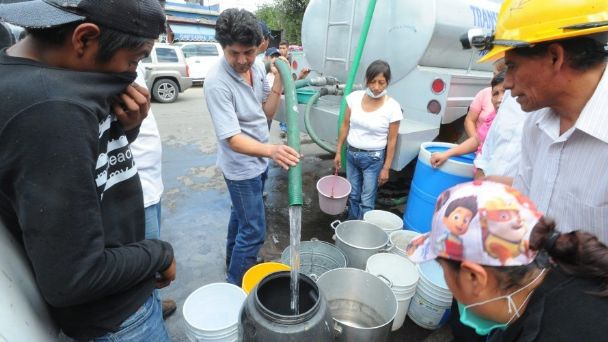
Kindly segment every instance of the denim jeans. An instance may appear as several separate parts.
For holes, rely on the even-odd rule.
[[[160,300],[155,290],[147,301],[133,314],[122,323],[118,332],[110,333],[94,339],[94,342],[150,341],[161,342],[170,341],[170,339],[163,320]]]
[[[161,205],[160,201],[157,203],[144,208],[145,212],[145,239],[160,239],[160,234],[161,212]]]
[[[280,122],[280,125],[279,125],[281,132],[285,132],[286,134],[287,130],[287,124],[283,122]]]
[[[349,206],[348,211],[348,220],[361,220],[366,212],[374,209],[378,185],[378,178],[385,159],[385,150],[373,151],[364,151],[356,152],[349,150],[347,152],[347,178],[351,184],[352,188],[348,201]]]
[[[233,180],[225,179],[230,195],[232,203],[231,213],[228,228],[226,251],[227,281],[238,286],[241,286],[243,276],[246,271],[257,262],[257,255],[265,240],[266,225],[264,204],[263,199],[263,191],[264,185],[267,175],[267,170],[260,175],[251,179],[237,181]]]

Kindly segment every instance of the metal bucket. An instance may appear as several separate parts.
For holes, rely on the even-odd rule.
[[[338,268],[343,268],[347,266],[347,261],[345,256],[340,249],[329,243],[313,238],[311,241],[304,241],[300,243],[300,272],[305,274],[315,281],[323,274],[330,270]],[[281,256],[282,263],[286,264],[290,264],[290,247],[288,246],[283,252]]]
[[[421,234],[417,232],[409,230],[397,230],[399,231],[392,232],[389,237],[390,243],[392,246],[391,252],[400,256],[407,257],[406,249],[410,241]]]
[[[385,252],[390,249],[389,242],[389,238],[385,231],[379,227],[371,223],[359,220],[353,220],[342,222],[338,220],[331,223],[331,227],[336,231],[336,238],[335,245],[343,252],[346,257],[348,262],[348,266],[364,270],[369,257],[379,252]]]
[[[396,298],[390,287],[374,275],[358,269],[348,268],[334,269],[327,272],[318,279],[317,285],[327,300],[333,318],[336,323],[337,333],[336,341],[360,342],[382,342],[388,339],[398,307]]]

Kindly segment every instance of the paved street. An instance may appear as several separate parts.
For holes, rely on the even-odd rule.
[[[174,104],[152,104],[163,142],[163,178],[165,189],[162,201],[162,217],[161,238],[173,244],[177,261],[177,279],[170,287],[161,291],[161,295],[177,300],[178,312],[166,321],[173,341],[187,341],[184,331],[184,322],[181,311],[185,300],[192,291],[206,284],[225,281],[224,253],[226,230],[229,214],[230,202],[222,175],[215,167],[216,140],[211,122],[204,103],[202,87],[187,89]],[[318,207],[315,184],[320,177],[332,173],[333,157],[323,151],[302,135],[304,196],[302,231],[302,240],[309,240],[314,237],[331,243],[332,232],[328,224],[337,218],[321,213]],[[289,242],[287,195],[287,172],[271,164],[267,192],[266,207],[268,226],[266,242],[261,254],[265,261],[277,259]],[[419,328],[407,319],[403,328],[392,336],[392,341],[445,341],[449,339],[444,330],[433,332]],[[271,142],[281,142],[276,121],[271,131]]]

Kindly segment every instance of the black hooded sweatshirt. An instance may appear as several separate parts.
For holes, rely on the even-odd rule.
[[[135,75],[80,72],[50,67],[28,59],[10,57],[1,49],[0,54],[0,217],[8,229],[23,245],[41,293],[50,306],[53,317],[67,335],[80,340],[90,339],[119,329],[120,324],[145,302],[155,287],[154,274],[166,270],[174,259],[171,244],[157,240],[144,240],[144,216],[142,188],[128,143],[138,132],[125,133],[110,108],[110,99],[119,94],[133,81]]]

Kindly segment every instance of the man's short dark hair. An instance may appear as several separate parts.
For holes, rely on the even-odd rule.
[[[516,55],[527,57],[533,57],[542,56],[546,54],[550,45],[556,43],[561,45],[564,49],[566,53],[566,57],[571,68],[582,71],[587,70],[605,62],[608,57],[608,52],[605,48],[605,44],[588,37],[575,37],[575,38],[539,43],[527,48],[519,48],[512,50]]]
[[[106,28],[101,25],[97,24],[100,28],[99,45],[99,50],[96,59],[102,63],[109,62],[116,52],[120,49],[124,49],[134,50],[139,48],[145,44],[151,42],[150,38],[141,37]],[[31,28],[27,28],[27,34],[39,41],[48,44],[56,46],[63,44],[68,37],[80,23],[72,23],[50,28],[35,29]]]
[[[223,48],[236,43],[246,46],[258,46],[261,44],[263,37],[257,19],[251,12],[241,9],[232,8],[224,11],[220,14],[216,23],[215,33],[215,38]]]
[[[280,45],[284,45],[288,47],[289,47],[289,42],[286,40],[282,40],[279,45],[280,47]]]

